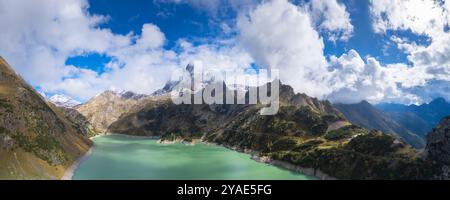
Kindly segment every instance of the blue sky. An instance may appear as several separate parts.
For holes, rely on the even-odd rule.
[[[157,25],[165,35],[168,41],[163,45],[167,48],[176,50],[176,44],[179,39],[183,38],[188,39],[192,42],[201,44],[218,37],[226,38],[234,36],[233,33],[229,34],[224,33],[220,26],[222,22],[228,23],[232,24],[237,15],[237,11],[231,10],[223,13],[212,13],[213,11],[203,9],[187,4],[162,3],[154,0],[142,0],[137,3],[130,3],[126,1],[118,0],[89,0],[89,12],[93,14],[105,15],[110,17],[109,21],[100,27],[111,29],[114,33],[121,34],[127,34],[131,31],[137,34],[141,33],[142,24],[151,23]],[[372,55],[384,63],[407,62],[406,56],[407,55],[390,44],[386,55],[384,51],[386,43],[390,35],[380,35],[375,33],[372,29],[368,0],[348,0],[350,1],[340,1],[347,6],[354,29],[354,36],[347,41],[339,41],[337,42],[325,41],[326,46],[324,51],[326,55],[340,55],[351,49],[355,49],[362,55]],[[89,55],[87,56],[78,56],[67,61],[68,63],[89,67],[94,70],[102,72],[101,65],[110,61],[107,57],[96,55]],[[299,4],[304,3],[304,1],[292,2]],[[407,35],[414,38],[414,36]]]
[[[447,56],[450,18],[450,3],[434,1],[342,0],[292,0],[148,0],[134,1],[110,0],[70,0],[63,2],[52,0],[44,0],[38,4],[31,1],[12,2],[0,0],[2,6],[15,7],[23,12],[0,11],[0,25],[12,27],[0,35],[0,54],[7,59],[26,80],[47,95],[63,94],[84,102],[105,89],[131,90],[141,93],[149,93],[161,87],[170,77],[170,72],[189,63],[199,63],[208,67],[220,69],[246,70],[255,67],[280,69],[282,81],[293,86],[296,91],[335,102],[353,103],[365,100],[375,103],[394,102],[409,104],[426,102],[438,97],[450,98],[450,92],[447,86],[450,80],[450,60]]]
[[[109,16],[111,19],[100,27],[111,29],[114,33],[121,34],[126,34],[132,31],[140,35],[142,25],[146,23],[152,23],[158,26],[165,35],[167,39],[165,46],[166,48],[175,49],[177,40],[181,38],[185,38],[195,42],[201,43],[208,42],[208,38],[225,37],[231,36],[224,33],[220,26],[220,22],[233,23],[233,19],[237,17],[237,12],[232,10],[224,13],[211,13],[212,11],[205,9],[200,9],[189,4],[183,4],[163,3],[152,0],[142,0],[137,3],[130,3],[126,1],[118,0],[89,0],[89,13]],[[381,35],[374,32],[372,28],[372,23],[369,10],[369,0],[348,0],[350,1],[339,1],[346,5],[350,14],[351,20],[354,27],[354,36],[347,41],[340,41],[336,42],[326,41],[325,52],[326,55],[340,55],[351,49],[355,49],[362,55],[372,55],[384,63],[407,62],[406,54],[399,50],[392,44],[388,45],[387,52],[385,46],[391,34]],[[72,59],[67,62],[72,63],[79,63],[82,65],[90,65],[89,62],[92,62],[92,68],[98,71],[98,62],[107,64],[108,60],[100,56],[93,56],[88,59]],[[406,30],[404,33],[399,33],[418,41],[420,37],[409,34]],[[294,3],[301,4],[305,1],[291,1]]]

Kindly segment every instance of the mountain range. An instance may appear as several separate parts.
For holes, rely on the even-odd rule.
[[[426,143],[425,139],[428,132],[439,123],[442,118],[450,115],[450,104],[444,98],[438,98],[428,103],[420,105],[386,104],[388,103],[373,105],[366,101],[355,104],[335,104],[334,106],[345,115],[346,118],[353,124],[364,127],[370,130],[374,130],[375,129],[401,137],[408,143],[417,148],[424,148]]]
[[[411,130],[417,134],[421,136],[425,136],[432,128],[437,126],[440,121],[445,117],[450,115],[450,103],[443,98],[437,98],[429,103],[418,105],[389,104],[383,104],[375,105],[378,109],[388,114],[396,121],[403,126],[407,127]]]
[[[284,166],[293,165],[316,176],[343,179],[427,179],[441,172],[438,167],[398,137],[375,130],[371,131],[349,123],[343,114],[329,102],[316,99],[303,94],[295,94],[291,86],[281,84],[280,93],[280,108],[278,114],[271,116],[265,116],[257,114],[263,106],[259,104],[253,105],[248,104],[240,105],[209,105],[205,104],[193,105],[182,104],[178,105],[173,104],[170,98],[155,99],[122,115],[119,120],[111,124],[107,132],[131,135],[160,137],[161,142],[170,142],[177,141],[187,143],[198,141],[204,141],[221,145],[243,152],[251,152],[260,156],[261,161]]]
[[[425,139],[421,136],[410,130],[408,126],[404,126],[392,118],[392,116],[378,109],[365,100],[361,102],[356,104],[335,104],[335,107],[344,114],[344,115],[351,123],[359,126],[364,127],[370,130],[379,130],[389,134],[396,135],[404,139],[407,143],[411,144],[414,148],[423,148],[425,145]]]
[[[142,95],[131,92],[105,91],[83,104],[74,106],[56,105],[45,99],[17,75],[4,60],[0,60],[0,179],[60,179],[65,170],[89,149],[92,143],[88,138],[99,134],[108,133],[158,137],[161,142],[176,142],[193,143],[203,141],[217,144],[236,150],[254,154],[259,161],[282,166],[295,166],[295,169],[323,178],[352,179],[448,179],[449,175],[445,173],[449,165],[450,121],[447,117],[427,135],[427,141],[415,141],[419,136],[403,124],[393,120],[392,115],[366,102],[352,105],[332,104],[328,101],[310,97],[305,94],[295,93],[291,86],[280,84],[280,108],[276,115],[260,115],[259,111],[265,106],[260,104],[213,104],[175,105],[168,94],[170,87],[157,95]],[[416,145],[426,146],[423,151],[418,151],[403,141]],[[426,116],[435,119],[431,109],[421,109],[428,112]],[[224,91],[234,92],[226,86],[223,82]],[[429,104],[426,108],[435,108]],[[425,120],[424,116],[416,117]],[[248,102],[248,92],[245,96]]]

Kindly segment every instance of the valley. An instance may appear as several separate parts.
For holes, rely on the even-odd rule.
[[[105,91],[83,104],[62,104],[58,107],[40,95],[31,87],[2,59],[0,71],[0,113],[2,117],[0,123],[0,162],[5,164],[0,167],[0,179],[60,179],[66,170],[90,149],[92,142],[89,138],[107,133],[117,133],[132,136],[141,136],[153,138],[146,140],[101,136],[92,139],[99,146],[74,172],[74,179],[226,179],[230,178],[251,179],[263,178],[276,179],[306,179],[310,176],[343,179],[447,179],[446,169],[449,164],[446,158],[450,153],[448,149],[448,120],[443,120],[426,139],[398,121],[391,120],[391,116],[365,102],[360,105],[334,105],[328,101],[310,97],[305,94],[296,93],[289,85],[280,84],[280,106],[277,115],[259,115],[262,104],[220,105],[216,104],[176,105],[171,101],[168,87],[154,95],[143,95],[130,92]],[[255,170],[240,173],[226,170],[239,168],[245,169],[250,165],[252,169],[265,169],[260,173],[252,174]],[[160,158],[173,154],[172,160],[161,162],[147,158],[149,154]],[[164,173],[168,176],[154,176],[156,171],[163,169],[167,165],[175,168]],[[263,163],[278,166],[303,173],[298,175]],[[210,168],[200,168],[195,164],[205,166],[209,163],[223,164]],[[219,162],[231,158],[238,155],[236,162]],[[235,152],[249,152],[258,163],[250,159],[250,155]],[[213,148],[203,143],[219,145]],[[188,145],[199,141],[203,142],[192,146]],[[230,89],[223,83],[224,91]],[[63,102],[72,102],[62,97]],[[264,170],[275,170],[268,174]],[[129,151],[138,153],[125,153]],[[173,173],[182,168],[178,173]]]

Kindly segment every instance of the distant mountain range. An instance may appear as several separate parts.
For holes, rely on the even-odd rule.
[[[343,113],[346,118],[353,124],[372,130],[376,129],[384,132],[399,136],[407,142],[416,148],[423,148],[425,145],[425,140],[423,136],[416,133],[403,124],[401,124],[394,119],[391,115],[380,110],[375,107],[365,100],[361,102],[356,104],[336,104],[334,105],[339,111]]]
[[[370,131],[347,122],[343,114],[328,101],[322,101],[303,94],[295,94],[291,86],[281,84],[280,93],[280,111],[274,116],[264,116],[257,114],[263,105],[236,105],[209,105],[205,104],[193,105],[176,105],[168,98],[145,99],[110,125],[107,132],[131,135],[159,137],[161,142],[177,142],[189,143],[201,140],[225,146],[239,151],[252,152],[260,156],[260,161],[282,166],[288,166],[323,178],[354,179],[430,179],[441,173],[438,163],[429,160],[397,137],[377,131]],[[366,102],[359,105],[340,105],[345,108],[357,119],[366,124],[374,124],[378,127],[388,127],[395,131],[403,129],[392,121],[389,117]],[[420,137],[405,130],[401,136],[420,145],[425,146],[424,142],[420,144]],[[439,155],[439,150],[433,150],[433,155]],[[435,144],[438,149],[443,145]],[[369,121],[374,117],[375,123]],[[443,139],[434,139],[439,142]]]
[[[450,115],[450,104],[444,98],[437,98],[429,103],[418,105],[408,105],[388,103],[375,105],[375,106],[366,101],[363,101],[357,104],[336,104],[335,107],[342,112],[349,121],[354,124],[370,129],[375,129],[394,134],[401,137],[410,144],[417,148],[423,148],[425,144],[425,138],[428,132],[439,123],[442,118]]]
[[[441,120],[443,118],[450,115],[450,103],[443,98],[437,98],[429,103],[418,105],[389,104],[382,104],[376,105],[377,108],[384,112],[389,114],[392,118],[400,124],[405,127],[410,127],[408,128],[420,136],[424,136],[434,127],[436,127]]]

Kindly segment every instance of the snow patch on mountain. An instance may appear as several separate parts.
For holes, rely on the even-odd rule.
[[[60,94],[56,94],[49,98],[48,100],[54,104],[59,107],[72,108],[73,108],[76,106],[81,104],[82,103],[72,98],[65,95]]]

